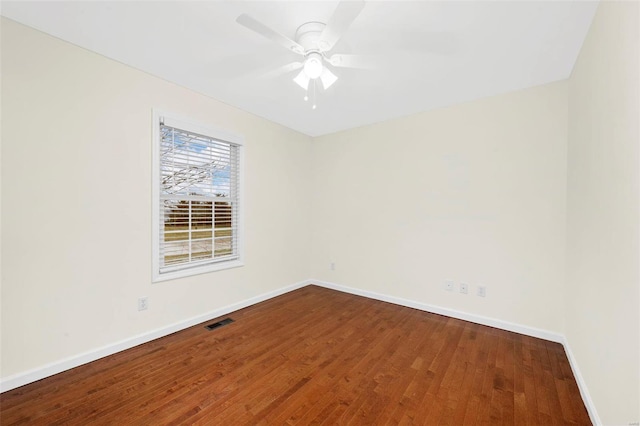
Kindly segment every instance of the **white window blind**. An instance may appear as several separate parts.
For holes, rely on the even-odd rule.
[[[157,271],[159,276],[166,275],[172,272],[239,260],[239,181],[240,165],[239,144],[189,129],[187,125],[159,117],[158,184],[159,217],[158,224]]]

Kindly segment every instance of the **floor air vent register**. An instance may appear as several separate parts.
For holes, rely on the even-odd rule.
[[[213,330],[220,327],[227,325],[233,322],[234,322],[234,320],[230,318],[227,318],[225,319],[215,323],[210,324],[204,327],[207,328],[209,330]]]

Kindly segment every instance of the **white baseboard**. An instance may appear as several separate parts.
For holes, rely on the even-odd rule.
[[[581,395],[591,421],[595,425],[602,425],[602,424],[594,404],[589,394],[587,386],[581,373],[574,355],[568,341],[565,336],[562,342],[572,370],[575,378]]]
[[[0,379],[0,392],[4,392],[36,381],[119,352],[173,333],[209,320],[216,318],[308,285],[311,282],[307,280],[250,298],[240,302],[220,308],[204,314],[138,335],[92,350],[70,357],[30,370]]]
[[[475,323],[518,333],[551,341],[563,344],[564,338],[562,334],[497,319],[468,313],[461,311],[423,303],[379,293],[359,289],[319,280],[309,280],[309,282],[323,287],[369,298],[412,308],[428,312],[451,317]]]
[[[334,283],[318,280],[309,280],[308,283],[331,289],[412,308],[428,312],[447,316],[522,334],[559,343],[563,345],[590,419],[595,426],[602,424],[579,369],[566,337],[562,334],[501,320],[468,313],[434,305],[426,304],[410,300],[354,288]]]

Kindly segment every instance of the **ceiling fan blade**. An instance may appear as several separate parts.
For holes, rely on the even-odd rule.
[[[267,49],[263,49],[258,52],[233,54],[235,55],[217,57],[206,64],[207,73],[213,78],[218,79],[232,79],[243,78],[248,76],[257,77],[276,68],[288,59],[293,60],[293,55],[289,58],[289,54],[283,51],[283,58],[278,55],[274,55],[273,52]]]
[[[370,55],[364,55],[342,54],[334,54],[328,59],[331,64],[336,67],[348,68],[367,69],[372,69],[376,68],[379,61],[381,57]]]
[[[236,20],[236,22],[253,31],[279,44],[289,50],[302,55],[304,54],[304,49],[301,45],[280,33],[272,29],[248,15],[246,14],[241,14]]]
[[[334,74],[326,67],[324,67],[321,75],[320,76],[321,81],[323,85],[324,90],[326,90],[327,89],[337,81],[338,77]]]
[[[305,90],[308,90],[308,88],[310,80],[309,78],[304,71],[303,69],[293,80],[298,85]]]
[[[365,4],[363,0],[352,1],[343,0],[339,4],[319,37],[318,45],[320,49],[325,52],[331,50],[363,9]]]
[[[288,64],[269,71],[263,74],[262,74],[260,78],[267,79],[275,78],[288,73],[292,72],[303,67],[303,63],[299,62],[293,62]]]
[[[460,35],[453,32],[443,31],[432,31],[428,30],[412,31],[399,29],[393,32],[385,31],[381,29],[377,29],[366,33],[354,31],[351,35],[355,38],[362,41],[359,44],[359,48],[365,51],[375,51],[380,52],[385,55],[388,53],[392,54],[399,51],[407,53],[446,55],[454,54],[460,52],[464,46]]]

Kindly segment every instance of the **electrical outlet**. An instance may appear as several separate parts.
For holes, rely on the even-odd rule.
[[[477,295],[480,297],[485,297],[486,295],[486,287],[484,286],[478,286],[477,289]]]
[[[454,289],[454,281],[452,280],[445,280],[444,283],[444,289],[447,291],[453,291]]]
[[[148,297],[143,297],[138,299],[138,310],[140,311],[147,310],[149,306],[149,304]]]
[[[468,284],[466,283],[461,282],[459,288],[460,293],[467,294],[468,292]]]
[[[335,263],[336,262],[330,262],[330,270],[334,271],[336,266]]]

